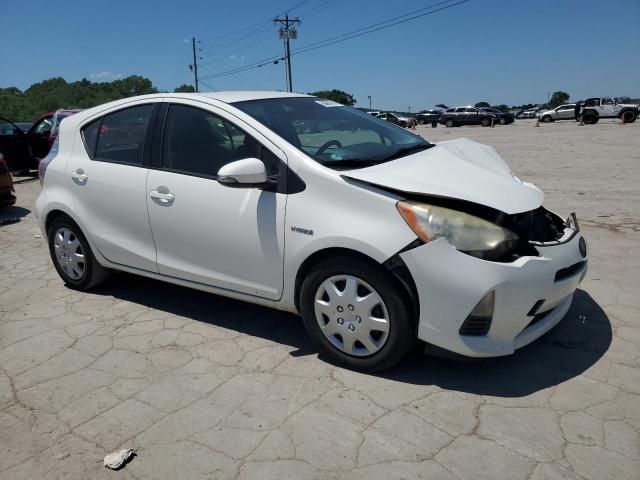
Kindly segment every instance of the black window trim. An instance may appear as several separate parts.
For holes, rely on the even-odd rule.
[[[93,119],[81,126],[81,136],[86,150],[91,160],[106,163],[131,166],[141,168],[149,168],[151,164],[151,147],[157,118],[162,102],[158,101],[153,101],[138,104],[130,105],[123,108],[112,110],[102,115],[97,119]],[[142,158],[142,163],[135,163],[103,158],[97,156],[97,149],[99,141],[99,133],[105,118],[110,115],[134,108],[144,106],[153,106],[143,141]],[[84,133],[84,129],[99,119],[98,133],[92,153],[89,152]]]

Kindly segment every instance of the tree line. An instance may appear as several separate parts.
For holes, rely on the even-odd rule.
[[[93,82],[86,79],[73,82],[68,82],[60,77],[51,78],[34,84],[27,89],[23,91],[16,87],[0,88],[0,116],[18,122],[25,122],[32,121],[44,113],[61,108],[90,108],[114,100],[143,94],[158,93],[159,91],[148,78],[136,75],[108,82]],[[192,86],[184,84],[174,90],[181,92],[195,91]]]

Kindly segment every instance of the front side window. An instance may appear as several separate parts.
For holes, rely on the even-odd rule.
[[[341,169],[360,168],[394,159],[433,146],[422,138],[390,123],[381,121],[353,108],[313,97],[294,97],[237,102],[233,105],[251,116],[316,161],[331,168]]]
[[[124,109],[104,116],[99,129],[95,158],[99,160],[138,165],[143,165],[143,152],[146,133],[154,105],[142,105]],[[88,137],[85,131],[85,142]]]
[[[257,158],[263,160],[268,175],[277,175],[279,168],[279,160],[260,143],[240,128],[211,112],[190,106],[174,104],[170,106],[166,119],[163,145],[162,164],[165,169],[206,177],[216,177],[220,168],[233,161],[249,158]]]

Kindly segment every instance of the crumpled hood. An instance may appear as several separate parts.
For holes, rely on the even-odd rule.
[[[520,181],[511,171],[494,148],[465,138],[441,142],[427,150],[389,162],[357,170],[345,171],[343,176],[407,193],[429,195],[463,200],[490,207],[509,214],[513,214],[533,210],[541,205],[544,195],[534,184]]]

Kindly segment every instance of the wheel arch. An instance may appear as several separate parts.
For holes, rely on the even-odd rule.
[[[301,264],[296,274],[294,286],[294,301],[296,309],[300,312],[300,296],[302,283],[310,271],[316,266],[330,258],[343,257],[356,258],[364,261],[388,271],[393,282],[407,297],[414,307],[414,310],[417,329],[417,320],[419,317],[419,299],[416,286],[412,276],[398,253],[394,255],[382,263],[363,253],[349,248],[339,247],[329,247],[314,252],[305,259]]]

